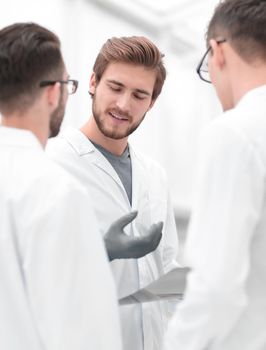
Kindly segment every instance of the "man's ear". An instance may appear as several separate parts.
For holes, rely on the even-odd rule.
[[[93,72],[90,79],[89,88],[89,93],[93,95],[95,94],[96,86],[97,85],[96,82],[96,77],[94,72]]]
[[[214,65],[221,69],[224,65],[225,64],[224,45],[219,44],[216,40],[212,39],[210,40],[210,44],[212,55],[212,60]]]
[[[58,82],[56,82],[56,83],[47,87],[46,90],[47,99],[49,104],[52,108],[53,109],[57,108],[60,100],[61,94],[61,84]]]

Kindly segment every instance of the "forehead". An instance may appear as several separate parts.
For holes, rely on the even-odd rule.
[[[115,63],[110,63],[107,67],[103,75],[102,76],[101,80],[106,81],[115,81],[123,85],[128,88],[135,90],[144,90],[148,91],[152,93],[154,86],[156,78],[156,71],[153,69],[149,69],[141,65],[137,65],[126,63],[117,62]]]

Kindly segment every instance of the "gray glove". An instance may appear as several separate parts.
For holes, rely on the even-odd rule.
[[[159,244],[162,234],[163,223],[161,222],[151,225],[146,235],[141,237],[135,237],[126,235],[123,230],[125,226],[132,222],[137,216],[137,211],[134,211],[120,218],[113,223],[105,235],[104,240],[108,256],[110,261],[117,259],[128,259],[132,258],[136,259],[144,256],[155,250]]]

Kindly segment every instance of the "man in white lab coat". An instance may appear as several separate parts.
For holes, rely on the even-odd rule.
[[[80,130],[69,129],[48,145],[48,154],[65,168],[87,188],[93,199],[93,206],[101,225],[102,235],[113,220],[133,210],[138,210],[138,217],[126,230],[127,235],[135,237],[144,237],[152,224],[159,221],[163,222],[163,236],[158,248],[153,252],[140,259],[114,260],[111,265],[120,298],[129,294],[147,285],[176,266],[178,243],[173,211],[168,194],[166,174],[158,164],[128,144],[128,137],[140,124],[160,94],[166,75],[161,53],[153,43],[144,37],[110,38],[103,46],[95,62],[90,82],[90,93],[92,97],[92,114],[89,120]],[[161,302],[120,307],[123,341],[124,350],[160,350],[167,317],[167,305]]]
[[[224,110],[223,116],[213,121],[203,133],[200,153],[197,196],[189,232],[186,251],[192,270],[189,276],[185,299],[179,306],[175,315],[170,324],[165,349],[170,350],[180,349],[185,350],[259,350],[266,349],[266,263],[265,259],[266,249],[266,0],[225,0],[218,5],[210,22],[207,34],[207,51],[199,65],[198,72],[202,79],[213,83]]]
[[[45,156],[44,149],[48,136],[57,134],[63,117],[68,94],[74,93],[77,87],[77,81],[69,79],[60,51],[60,42],[53,33],[35,23],[22,23],[9,26],[0,30],[0,110],[2,117],[0,128],[0,322],[0,348],[4,350],[83,350],[88,349],[121,350],[121,337],[115,287],[102,240],[97,230],[98,225],[86,191],[60,167]]]

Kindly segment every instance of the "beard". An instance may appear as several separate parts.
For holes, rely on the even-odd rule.
[[[57,136],[60,130],[61,125],[64,117],[65,111],[65,104],[63,100],[63,91],[61,90],[58,106],[51,114],[50,117],[50,126],[49,124],[50,133],[49,138],[51,138]]]
[[[98,128],[104,136],[108,137],[109,138],[119,140],[127,137],[135,131],[139,126],[145,117],[146,113],[143,115],[141,119],[134,123],[130,122],[133,118],[127,113],[125,113],[118,108],[110,110],[110,111],[115,112],[128,118],[129,124],[127,128],[121,128],[113,126],[115,127],[112,128],[107,126],[105,122],[106,118],[103,113],[99,111],[97,102],[96,93],[92,96],[92,112],[93,116]],[[108,111],[105,112],[108,114]]]

